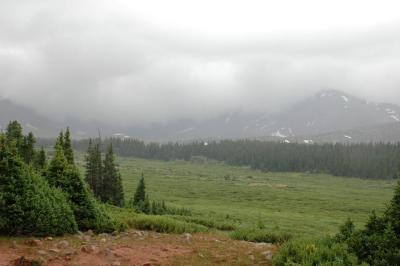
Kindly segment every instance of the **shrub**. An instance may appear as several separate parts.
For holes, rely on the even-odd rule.
[[[286,242],[292,237],[290,234],[281,232],[273,233],[265,229],[253,228],[242,228],[234,231],[229,235],[232,239],[249,241],[252,242],[280,243],[279,244]]]
[[[220,230],[227,231],[235,230],[237,226],[231,222],[227,221],[217,221],[213,219],[209,219],[205,218],[188,216],[172,215],[174,216],[168,216],[174,219],[191,223],[193,223],[205,226],[209,228],[211,228]]]
[[[72,233],[76,232],[77,228],[73,213],[68,203],[64,194],[58,189],[49,187],[44,178],[36,174],[23,163],[15,155],[11,154],[0,140],[0,233],[5,234],[59,235],[66,233]]]
[[[142,230],[148,230],[165,233],[188,233],[203,232],[207,231],[207,227],[200,225],[192,223],[182,221],[178,221],[174,219],[164,216],[148,215],[139,214],[127,220],[127,225],[130,227]]]
[[[65,182],[62,188],[67,194],[71,204],[77,222],[80,230],[86,230],[91,229],[97,232],[113,232],[116,228],[116,224],[108,215],[103,207],[97,201],[88,189],[83,181],[77,168],[73,166],[68,166],[64,174]]]
[[[300,265],[304,266],[319,265],[333,266],[346,265],[348,266],[353,265],[360,265],[355,255],[348,252],[347,247],[345,244],[338,243],[328,238],[313,242],[315,241],[307,241],[299,239],[286,242],[281,248],[279,252],[273,258],[273,263],[275,266]]]

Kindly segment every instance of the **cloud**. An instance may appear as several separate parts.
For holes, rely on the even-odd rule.
[[[388,101],[400,104],[400,23],[390,7],[375,8],[370,1],[364,1],[365,11],[358,14],[344,12],[342,21],[327,15],[329,10],[319,6],[321,14],[309,11],[307,4],[298,15],[284,5],[275,6],[268,10],[240,2],[217,4],[208,1],[193,8],[183,1],[173,1],[168,5],[153,0],[148,3],[118,1],[88,1],[1,1],[0,10],[0,95],[33,107],[40,112],[59,119],[78,117],[87,120],[98,120],[109,123],[140,124],[190,118],[201,120],[235,110],[250,112],[270,112],[279,110],[320,90],[337,89],[374,101]],[[334,7],[338,13],[347,3],[339,1]],[[357,11],[357,6],[350,5],[349,10]],[[320,5],[313,1],[305,1],[309,4]],[[274,7],[278,12],[281,16],[274,14]]]

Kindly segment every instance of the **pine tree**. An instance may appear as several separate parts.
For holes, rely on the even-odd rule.
[[[35,151],[34,146],[36,142],[36,141],[32,132],[31,131],[28,135],[23,137],[23,143],[21,149],[22,154],[21,155],[25,163],[29,164],[32,162],[33,162],[35,155]]]
[[[397,185],[395,190],[394,195],[385,213],[385,217],[391,224],[399,239],[400,239],[400,180]]]
[[[8,125],[6,131],[5,142],[11,151],[11,152],[19,154],[21,157],[22,151],[22,147],[24,139],[22,131],[22,127],[18,121],[11,121]]]
[[[101,198],[103,202],[108,202],[114,205],[121,206],[123,205],[123,201],[124,197],[121,176],[116,165],[115,160],[112,143],[108,147],[104,162],[103,173],[103,186]]]
[[[64,137],[63,146],[64,154],[68,163],[70,164],[74,164],[74,156],[73,151],[72,144],[69,127],[67,127]]]
[[[142,175],[133,198],[133,205],[136,206],[140,205],[140,203],[144,202],[146,198],[145,185],[143,172]]]
[[[10,152],[5,143],[4,137],[0,133],[0,233],[3,234],[56,235],[76,232],[77,228],[74,216],[65,196],[60,190],[50,187],[43,177],[37,174],[24,164],[20,157]]]
[[[45,170],[47,168],[47,164],[46,153],[43,147],[43,145],[38,153],[37,152],[35,158],[34,165],[37,170]]]
[[[86,172],[85,177],[86,181],[96,197],[101,199],[103,187],[103,179],[102,175],[103,169],[103,164],[101,155],[100,144],[95,142],[94,146],[91,139],[89,145],[87,152],[86,159]]]
[[[81,178],[79,171],[75,165],[69,164],[64,155],[63,148],[58,140],[55,146],[55,153],[53,159],[51,160],[47,175],[48,182],[53,186],[60,189],[64,192],[71,203],[72,208],[77,223],[80,230],[84,230],[93,229],[99,232],[110,232],[115,229],[115,225],[105,212],[97,205],[96,201],[86,187],[84,182]]]
[[[62,147],[58,141],[57,141],[54,150],[55,148],[55,153],[53,158],[50,163],[47,175],[47,178],[50,185],[57,187],[63,187],[65,183],[66,182],[64,173],[67,166],[67,162],[64,155]]]
[[[63,149],[64,145],[64,135],[63,131],[60,131],[59,135],[56,140],[56,144],[55,145],[59,144],[58,145]]]

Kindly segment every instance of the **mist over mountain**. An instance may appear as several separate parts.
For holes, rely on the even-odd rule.
[[[152,141],[187,141],[201,139],[224,139],[251,138],[288,142],[294,141],[299,142],[359,142],[400,141],[400,106],[386,103],[373,103],[340,91],[332,90],[325,90],[313,95],[278,113],[261,113],[249,114],[245,112],[235,111],[209,119],[200,121],[192,120],[176,120],[169,123],[154,123],[142,127],[129,125],[118,127],[95,121],[90,122],[73,119],[61,123],[39,114],[33,110],[4,99],[0,101],[0,123],[3,129],[10,120],[20,120],[28,131],[33,131],[38,137],[54,137],[59,129],[69,125],[72,131],[73,136],[77,138],[85,138],[98,136],[126,138],[137,138]]]

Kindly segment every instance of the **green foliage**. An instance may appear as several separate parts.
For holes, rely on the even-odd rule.
[[[85,179],[93,193],[98,199],[102,199],[103,185],[103,174],[102,176],[103,168],[101,154],[100,144],[101,143],[97,142],[93,145],[92,140],[90,140],[89,143],[86,158],[85,157],[86,162],[85,171],[86,169],[85,175]]]
[[[31,131],[28,135],[23,137],[23,142],[21,148],[21,156],[26,164],[29,164],[33,161],[35,157],[35,153],[34,146],[36,142],[36,141]]]
[[[253,242],[279,243],[280,244],[285,242],[292,238],[291,234],[279,232],[271,232],[265,229],[253,228],[241,228],[234,231],[230,234],[231,238],[238,240],[243,240]]]
[[[120,173],[115,162],[115,158],[114,156],[112,144],[110,144],[107,151],[104,162],[102,183],[103,189],[102,188],[101,198],[103,202],[107,202],[113,205],[122,206],[124,201],[124,196],[121,177]]]
[[[187,216],[191,215],[191,211],[188,209],[183,207],[179,207],[167,206],[167,205],[164,200],[162,201],[152,201],[151,205],[150,214],[157,215],[167,215],[165,214],[172,215],[182,215]]]
[[[4,138],[0,138],[0,157],[0,234],[19,234],[48,235],[58,235],[66,233],[73,233],[78,229],[71,209],[64,195],[60,190],[50,187],[44,179],[25,166],[23,162],[9,151],[5,145]]]
[[[146,198],[145,185],[143,172],[140,181],[139,179],[139,183],[137,186],[136,191],[133,198],[133,204],[136,205],[137,205],[141,202],[145,201]]]
[[[172,215],[171,216],[167,216],[178,220],[205,226],[210,229],[215,229],[223,231],[231,231],[236,229],[237,228],[237,224],[232,222],[228,220],[218,220],[211,218],[194,217],[190,216]]]
[[[22,128],[19,122],[17,121],[11,121],[8,125],[6,131],[5,142],[7,146],[11,149],[13,148],[17,150],[17,152],[21,153],[22,146],[23,142],[23,137]]]
[[[188,222],[180,221],[167,217],[163,216],[139,214],[127,220],[127,225],[132,228],[143,230],[150,230],[165,233],[190,233],[203,232],[207,231],[207,227],[197,224]]]
[[[293,266],[297,265],[306,266],[312,266],[316,265],[321,266],[343,266],[361,265],[358,261],[356,256],[348,252],[347,247],[345,244],[338,243],[329,238],[325,238],[318,241],[308,241],[300,239],[292,240],[285,243],[277,254],[273,258],[273,264],[276,266]]]
[[[145,191],[146,187],[145,185],[143,173],[142,174],[141,179],[140,179],[134,195],[132,201],[133,208],[137,210],[138,212],[142,212],[148,214],[151,212],[151,207],[149,199]]]
[[[47,169],[47,160],[46,153],[43,147],[43,145],[38,153],[36,153],[36,154],[34,162],[34,166],[36,170],[41,171],[43,171]]]
[[[55,154],[50,164],[47,175],[50,184],[60,189],[65,192],[70,202],[77,222],[80,230],[85,230],[92,229],[98,232],[111,232],[115,230],[115,224],[107,214],[102,210],[85,185],[77,168],[73,165],[69,164],[65,158],[62,146],[57,142],[55,149]]]
[[[390,204],[382,217],[378,217],[374,211],[371,215],[369,220],[364,229],[360,230],[354,230],[354,227],[348,222],[342,227],[336,238],[339,241],[347,244],[350,250],[356,254],[359,260],[374,265],[400,265],[400,212],[400,183],[398,183],[393,197]]]
[[[73,151],[72,144],[69,127],[67,127],[62,144],[64,153],[66,159],[69,164],[74,164],[74,156]]]

